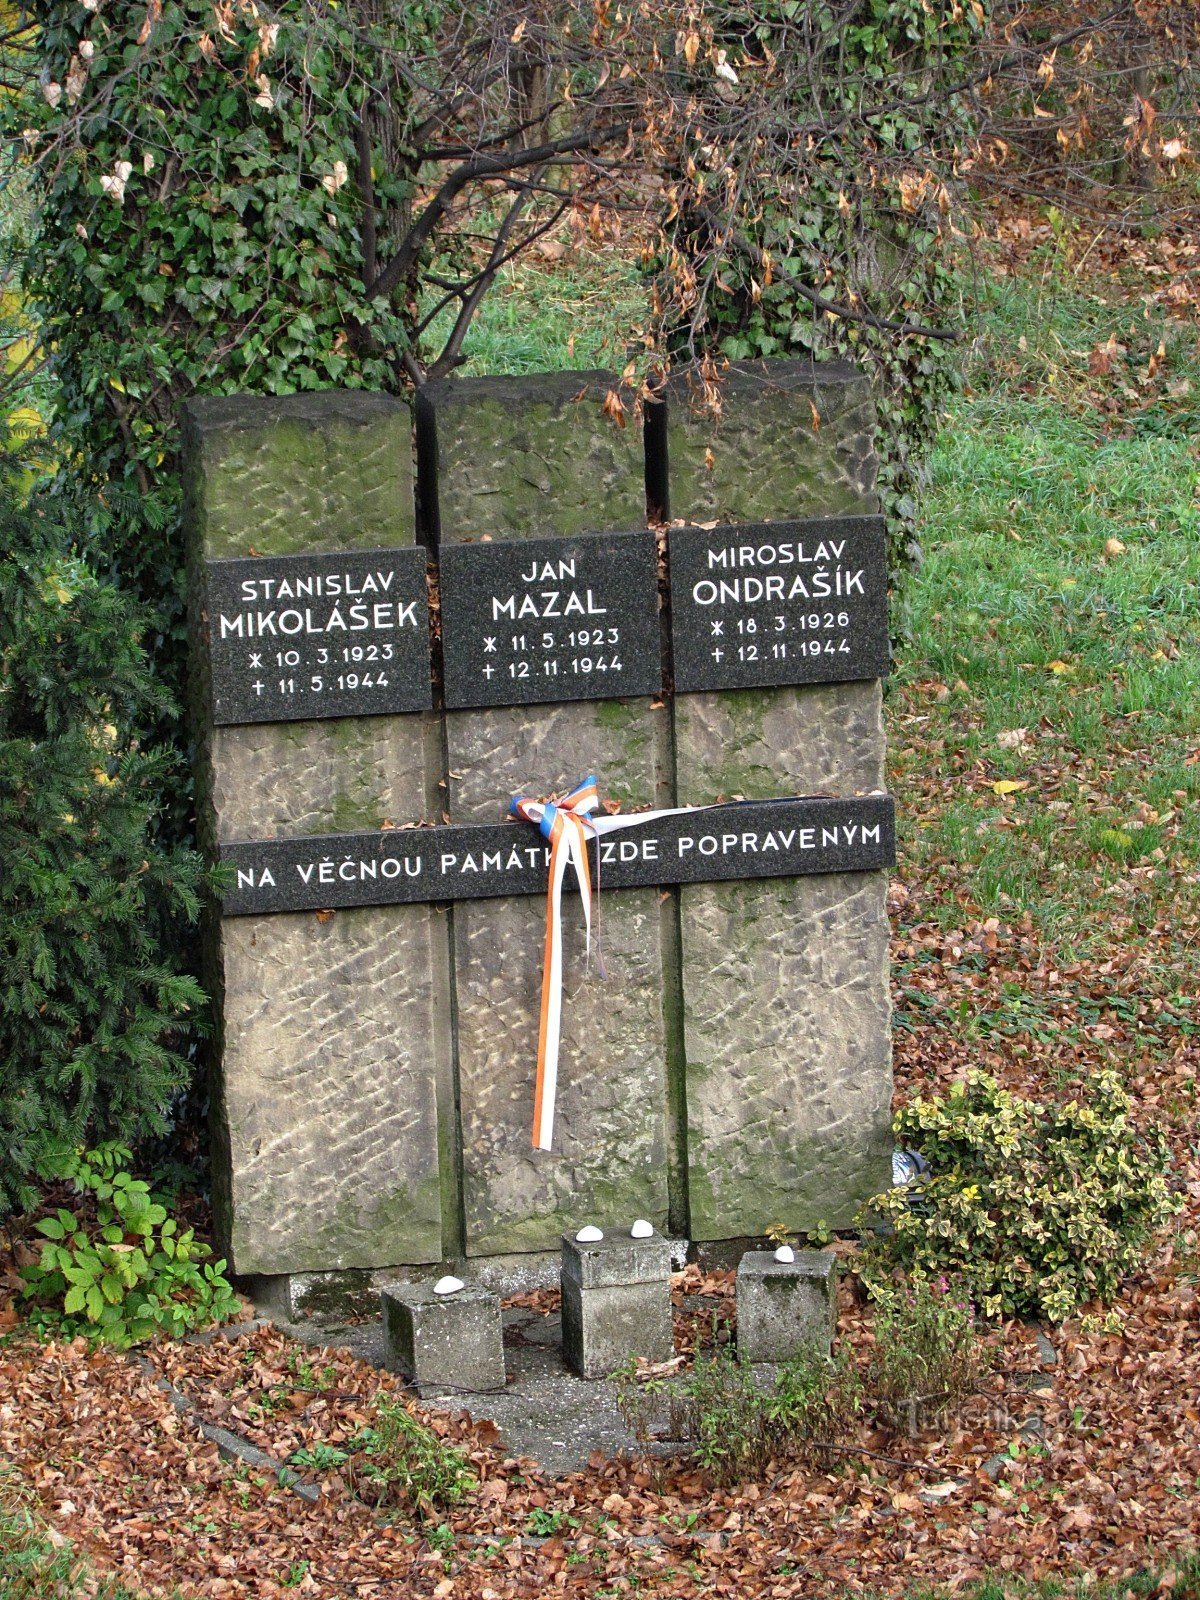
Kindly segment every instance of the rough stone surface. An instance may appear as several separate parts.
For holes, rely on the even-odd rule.
[[[564,1358],[571,1369],[586,1379],[604,1378],[637,1355],[655,1363],[667,1360],[674,1354],[670,1297],[671,1248],[668,1241],[657,1235],[645,1240],[633,1240],[626,1234],[583,1245],[567,1234],[562,1239],[562,1337]]]
[[[578,903],[565,899],[565,997],[554,1149],[534,1152],[531,1137],[545,903],[510,901],[455,906],[453,911],[466,1246],[469,1255],[549,1248],[575,1217],[607,1222],[643,1215],[660,1224],[667,1215],[667,1036],[662,909],[653,890],[602,896],[606,981],[585,969]],[[641,430],[615,427],[600,409],[613,375],[574,373],[515,379],[448,380],[425,388],[417,410],[424,476],[435,458],[442,543],[627,530],[646,526]],[[512,795],[560,792],[595,771],[603,794],[630,804],[670,803],[666,716],[644,699],[450,712],[446,718],[450,821],[499,821]]]
[[[499,1296],[470,1285],[451,1295],[437,1296],[428,1285],[396,1284],[380,1291],[388,1366],[414,1381],[420,1392],[483,1392],[504,1387],[505,1377],[501,1308]]]
[[[678,696],[675,709],[675,731],[680,804],[713,802],[717,797],[764,798],[790,793],[847,795],[882,789],[885,784],[885,742],[880,684],[872,682],[699,693]]]
[[[796,1228],[849,1225],[863,1198],[889,1185],[890,1019],[887,974],[888,928],[883,874],[871,873],[734,885],[695,885],[681,890],[689,1136],[689,1186],[692,1238],[702,1240],[759,1234],[778,1217]]]
[[[645,1238],[633,1239],[627,1227],[608,1233],[600,1241],[581,1241],[568,1233],[562,1240],[562,1277],[573,1281],[585,1290],[602,1287],[648,1282],[660,1282],[670,1277],[671,1269],[671,1242],[656,1232]]]
[[[191,519],[205,559],[411,545],[414,531],[411,419],[407,404],[393,397],[355,391],[329,391],[285,397],[217,397],[193,399],[184,410]]]
[[[777,1217],[796,1227],[848,1224],[863,1197],[889,1183],[891,1068],[884,875],[855,873],[768,883],[684,886],[680,892],[691,1237],[700,1241],[758,1234]],[[790,362],[736,364],[728,376],[719,421],[691,411],[678,381],[669,396],[670,514],[692,522],[769,520],[876,511],[872,405],[868,381],[851,369]],[[883,788],[885,747],[879,684],[871,682],[681,695],[675,705],[677,803],[817,792],[844,796]]]
[[[224,980],[223,1079],[219,1105],[225,1160],[219,1212],[234,1271],[252,1274],[294,1273],[438,1259],[442,1246],[434,1059],[430,919],[425,906],[342,911],[322,923],[316,916],[226,919],[219,935]]]
[[[515,377],[450,378],[424,386],[417,403],[417,422],[424,482],[436,475],[438,506],[424,505],[425,518],[436,520],[442,542],[456,542],[489,534],[492,538],[521,538],[646,527],[642,431],[630,421],[622,429],[601,410],[607,393],[620,387],[615,374],[590,371]]]
[[[815,1345],[829,1354],[836,1329],[837,1260],[831,1252],[799,1251],[793,1263],[778,1263],[768,1251],[752,1251],[743,1256],[737,1272],[737,1347],[740,1360],[751,1363],[780,1363],[796,1355],[803,1347]]]
[[[658,892],[636,889],[602,897],[603,944],[609,980],[585,971],[584,940],[578,909],[566,901],[564,1008],[553,1150],[532,1149],[532,1124],[545,911],[541,898],[458,904],[454,908],[464,1199],[468,1255],[542,1249],[566,1227],[587,1218],[606,1228],[642,1214],[660,1225],[667,1220],[664,1059],[665,1050]]]
[[[875,414],[868,379],[851,366],[835,362],[815,367],[803,361],[735,362],[722,379],[722,412],[717,418],[696,406],[686,378],[675,378],[667,388],[670,516],[693,522],[712,520],[746,522],[876,511],[874,445]]]
[[[442,1190],[454,1191],[442,1172],[453,1114],[447,1022],[444,927],[431,907],[341,912],[324,922],[312,915],[227,921],[210,929],[208,969],[212,991],[221,1000],[214,1088],[215,1206],[222,1244],[239,1274],[308,1273],[438,1259],[443,1251]],[[411,545],[414,539],[411,431],[408,407],[388,397],[348,392],[281,398],[198,399],[189,406],[186,426],[193,637],[199,637],[206,559]],[[210,851],[219,839],[276,837],[424,819],[436,794],[436,765],[426,755],[438,745],[428,719],[415,715],[210,729],[206,720],[205,658],[195,651],[193,703],[197,710],[199,832]]]
[[[227,840],[307,835],[380,827],[386,820],[398,823],[427,816],[425,750],[426,718],[415,714],[406,716],[255,725],[212,730],[209,802],[218,836]]]

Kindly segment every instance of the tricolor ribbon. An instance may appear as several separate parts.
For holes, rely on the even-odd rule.
[[[542,801],[516,795],[509,806],[511,815],[536,825],[551,846],[533,1126],[533,1148],[549,1151],[552,1142],[562,1013],[562,886],[568,864],[574,865],[584,916],[589,960],[593,928],[593,887],[587,855],[587,839],[690,809],[685,807],[620,815],[593,816],[600,804],[596,779],[591,774],[564,797]],[[598,962],[602,976],[606,976],[599,947],[598,888],[597,882],[596,930]]]

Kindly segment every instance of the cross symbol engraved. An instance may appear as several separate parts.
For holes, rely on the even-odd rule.
[[[712,636],[722,636],[723,632],[723,622],[715,620],[711,624],[711,632]]]
[[[484,653],[496,653],[496,637],[484,637]]]
[[[262,669],[262,655],[255,653],[251,653],[249,660],[250,667],[253,669]]]
[[[485,675],[488,679],[495,674],[496,669],[492,664],[487,664],[483,669]]]
[[[723,657],[724,653],[721,648],[717,647],[711,653],[715,661],[719,662]]]
[[[257,695],[258,693],[260,696],[265,686],[261,681],[256,680],[252,685]]]

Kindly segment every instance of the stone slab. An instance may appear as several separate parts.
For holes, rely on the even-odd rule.
[[[433,952],[429,914],[424,907],[344,911],[329,919],[251,918],[225,921],[220,928],[223,1070],[218,1098],[221,1139],[217,1189],[223,1246],[238,1274],[296,1273],[440,1259],[442,1244],[431,967]]]
[[[882,518],[854,517],[702,528],[676,526],[669,533],[673,681],[677,692],[879,678],[887,672],[889,656],[885,525]]]
[[[884,874],[831,874],[801,880],[689,887],[682,892],[684,1019],[688,1078],[689,1182],[692,1238],[699,1240],[761,1235],[772,1222],[783,1221],[792,1229],[851,1226],[862,1201],[888,1184],[890,1168],[890,1007],[887,978],[888,930]]]
[[[434,380],[417,393],[416,413],[423,521],[432,541],[442,545],[485,536],[498,540],[645,527],[645,475],[641,431],[633,416],[634,396],[622,392],[615,373],[591,371]],[[617,419],[603,409],[610,393],[621,399],[621,414]]]
[[[531,1133],[545,908],[532,899],[458,902],[452,907],[466,1251],[469,1256],[548,1249],[580,1213],[613,1223],[640,1215],[661,1226],[667,1219],[668,1013],[672,980],[668,954],[672,923],[656,889],[601,896],[607,982],[586,966],[579,908],[567,909],[564,1014],[554,1149],[533,1151]],[[453,545],[626,532],[646,527],[643,442],[630,395],[622,397],[624,427],[604,407],[620,384],[610,373],[571,373],[524,378],[452,379],[426,386],[416,403],[424,522],[444,558]],[[664,706],[645,697],[447,711],[448,817],[453,824],[496,823],[514,794],[560,794],[594,771],[605,795],[629,807],[671,804],[669,718]]]
[[[691,1234],[698,1242],[757,1234],[780,1219],[795,1229],[850,1224],[862,1199],[889,1181],[891,1070],[885,882],[882,874],[832,874],[797,879],[685,886],[679,891]],[[874,416],[869,381],[852,367],[795,362],[737,363],[724,375],[720,417],[693,407],[683,378],[669,385],[667,424],[671,516],[689,523],[776,523],[830,517],[876,518]],[[678,802],[700,804],[731,795],[758,798],[789,791],[849,796],[883,789],[885,743],[878,681],[686,692],[674,704]]]
[[[282,396],[195,397],[184,405],[185,474],[192,534],[206,559],[387,548],[414,543],[412,420],[408,405],[398,398],[359,391],[328,390],[317,393]]]
[[[502,1335],[502,1317],[499,1296],[469,1284],[452,1295],[436,1295],[430,1285],[394,1284],[380,1290],[387,1365],[416,1383],[419,1392],[484,1392],[504,1389],[506,1376]]]
[[[220,860],[234,875],[222,905],[227,916],[359,906],[486,899],[545,893],[550,847],[529,824],[509,822],[224,843]],[[798,798],[743,802],[657,816],[588,842],[593,881],[603,891],[678,884],[873,871],[895,862],[894,803],[886,795],[850,799]],[[568,889],[575,886],[574,870],[569,868]]]
[[[205,970],[219,1019],[213,1047],[214,1201],[220,1245],[239,1274],[305,1274],[437,1260],[456,1233],[442,1157],[453,1121],[445,919],[427,907],[396,907],[327,917],[210,919]],[[197,399],[186,407],[185,440],[192,638],[198,643],[204,626],[210,563],[387,552],[416,570],[411,415],[403,401],[374,394],[326,392],[318,395]],[[211,855],[227,837],[266,837],[423,820],[436,802],[439,748],[428,718],[417,713],[212,727],[208,653],[193,648],[198,833]]]
[[[705,409],[687,375],[674,376],[666,386],[669,515],[690,522],[746,522],[876,513],[874,436],[876,418],[868,377],[850,364],[782,360],[734,362],[722,373],[720,414]]]
[[[563,1281],[569,1279],[585,1290],[612,1286],[669,1280],[672,1267],[671,1242],[656,1232],[645,1239],[633,1239],[627,1227],[609,1232],[600,1241],[580,1241],[572,1234],[564,1234],[561,1241]]]
[[[424,550],[415,548],[213,561],[206,568],[204,636],[208,648],[212,719],[216,725],[375,715],[427,709],[432,705],[429,645],[429,617]]]
[[[584,1215],[607,1229],[641,1216],[661,1227],[667,1222],[663,981],[658,947],[662,910],[656,889],[604,896],[601,916],[607,980],[585,962],[582,918],[568,900],[564,931],[565,985],[553,1149],[533,1149],[532,1134],[545,910],[541,898],[458,904],[454,908],[466,1251],[471,1257],[515,1250],[540,1251]]]
[[[831,1252],[798,1251],[792,1264],[777,1262],[770,1251],[751,1251],[742,1257],[737,1274],[737,1347],[740,1360],[752,1363],[783,1363],[813,1345],[828,1355],[837,1329],[837,1259]]]
[[[542,539],[443,546],[438,564],[446,706],[453,708],[492,705],[515,705],[653,695],[662,689],[656,548],[653,534],[643,531]]]

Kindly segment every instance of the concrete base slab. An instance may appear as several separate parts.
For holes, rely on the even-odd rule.
[[[459,1411],[465,1406],[478,1418],[490,1418],[500,1428],[505,1449],[511,1456],[531,1458],[551,1480],[583,1469],[594,1450],[609,1458],[622,1454],[675,1454],[688,1448],[677,1443],[640,1442],[625,1424],[617,1408],[615,1386],[604,1381],[585,1381],[567,1370],[563,1360],[561,1318],[520,1307],[504,1310],[504,1359],[508,1380],[504,1392],[487,1392],[475,1398],[434,1388],[422,1394],[423,1404]],[[309,1346],[346,1349],[361,1360],[378,1367],[388,1366],[383,1324],[378,1318],[359,1324],[331,1324],[312,1319],[299,1323],[277,1323],[283,1332]]]

